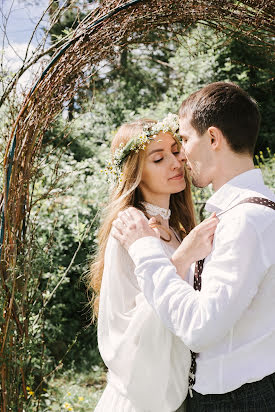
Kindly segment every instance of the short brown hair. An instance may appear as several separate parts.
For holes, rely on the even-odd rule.
[[[246,92],[237,85],[230,82],[216,82],[208,85],[190,95],[187,99],[184,100],[180,108],[179,117],[191,116],[191,124],[201,136],[211,126],[215,126],[221,130],[232,150],[238,153],[243,153],[248,152],[253,155],[260,125],[260,113],[256,101]]]

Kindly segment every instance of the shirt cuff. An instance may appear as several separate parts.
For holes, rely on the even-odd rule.
[[[147,236],[149,237],[144,237],[137,240],[130,246],[128,252],[134,263],[137,266],[145,260],[149,258],[167,257],[162,246],[160,239],[152,236]]]

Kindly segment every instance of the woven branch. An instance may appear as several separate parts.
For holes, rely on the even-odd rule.
[[[55,55],[51,67],[32,93],[27,96],[11,133],[9,144],[6,151],[4,163],[7,168],[9,161],[9,151],[12,140],[16,133],[16,144],[9,189],[9,196],[7,200],[7,182],[5,182],[3,194],[5,206],[5,232],[2,255],[2,259],[9,265],[9,256],[14,255],[14,247],[21,239],[22,220],[25,212],[30,209],[27,203],[29,184],[33,174],[33,163],[40,150],[43,135],[63,107],[63,102],[69,101],[104,59],[117,59],[122,48],[130,44],[149,41],[149,33],[163,27],[180,34],[190,24],[202,21],[219,30],[225,31],[237,36],[249,37],[256,44],[269,49],[271,56],[274,51],[274,44],[272,36],[275,32],[274,15],[274,0],[267,2],[263,0],[248,0],[243,2],[220,0],[194,0],[180,1],[158,0],[152,1],[142,0],[124,10],[112,15],[103,21],[96,22],[103,16],[114,11],[116,7],[126,5],[126,1],[106,1],[100,8],[93,11],[75,31],[72,39],[72,43],[58,60],[59,49]]]
[[[5,211],[5,234],[2,254],[2,258],[9,266],[9,258],[14,252],[14,247],[21,239],[22,221],[25,211],[30,209],[27,203],[29,185],[33,172],[33,162],[39,151],[44,133],[62,109],[64,101],[69,101],[81,86],[104,59],[117,59],[122,48],[130,44],[149,41],[149,33],[163,27],[181,34],[188,25],[201,21],[236,36],[249,37],[255,44],[269,48],[271,55],[274,51],[274,44],[272,36],[275,32],[274,15],[274,0],[267,2],[263,0],[247,0],[242,2],[221,0],[188,0],[184,2],[180,0],[173,1],[165,0],[143,0],[95,24],[103,16],[114,11],[116,7],[126,5],[126,1],[105,1],[100,8],[93,11],[75,31],[72,39],[72,43],[62,55],[57,59],[61,49],[57,51],[53,59],[54,63],[43,78],[38,84],[32,94],[27,96],[11,133],[10,140],[5,156],[5,165],[8,166],[8,156],[10,145],[16,132],[16,146],[12,169],[8,200],[6,193],[7,186],[5,182],[3,195],[6,206]]]
[[[130,44],[150,42],[150,32],[159,30],[160,39],[163,32],[168,30],[181,35],[190,25],[201,22],[234,36],[250,39],[256,46],[265,48],[274,60],[274,37],[275,33],[274,12],[275,0],[247,0],[243,1],[225,0],[141,0],[134,3],[123,0],[106,0],[81,23],[75,31],[64,52],[64,46],[57,51],[48,69],[26,98],[11,132],[4,159],[5,175],[3,198],[5,213],[4,235],[0,269],[3,286],[2,290],[6,297],[6,308],[10,308],[9,317],[13,319],[19,335],[26,333],[18,320],[18,309],[12,299],[13,290],[9,290],[8,284],[15,286],[16,279],[10,279],[13,275],[11,268],[15,266],[17,256],[22,252],[24,237],[22,230],[24,216],[30,212],[29,195],[29,187],[35,173],[34,161],[39,154],[44,134],[55,118],[63,109],[64,102],[69,101],[77,91],[92,75],[104,59],[117,60],[123,48]],[[13,163],[7,198],[7,172],[10,160]],[[16,145],[13,159],[9,158],[10,148],[16,135]],[[4,363],[1,372],[2,386],[5,381],[6,367]],[[124,6],[129,3],[133,3],[126,8],[115,13],[116,8]],[[0,346],[3,354],[5,343],[0,335]],[[107,15],[103,21],[99,19]]]

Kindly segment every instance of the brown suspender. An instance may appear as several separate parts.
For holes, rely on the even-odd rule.
[[[251,197],[243,200],[238,203],[229,209],[221,213],[224,213],[241,204],[248,203],[252,203],[265,206],[275,210],[275,202],[272,201],[266,198],[256,197]],[[205,259],[198,261],[197,261],[195,266],[194,281],[194,289],[200,291],[201,289],[201,274],[203,270],[204,260]],[[192,395],[192,389],[195,383],[196,363],[196,356],[197,354],[191,351],[191,365],[189,375],[189,391],[191,397]]]

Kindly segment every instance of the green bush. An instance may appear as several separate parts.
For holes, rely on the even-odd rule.
[[[18,262],[18,276],[30,274],[30,286],[26,302],[26,318],[21,321],[28,321],[28,336],[18,349],[18,359],[24,359],[29,410],[40,405],[42,410],[61,410],[66,402],[75,407],[82,408],[76,392],[70,401],[62,394],[55,394],[51,386],[51,376],[56,376],[60,385],[66,386],[65,378],[85,370],[89,371],[101,362],[97,347],[96,328],[90,325],[90,310],[82,277],[89,270],[89,262],[97,246],[96,238],[101,212],[107,200],[108,186],[101,171],[108,157],[110,136],[121,123],[140,117],[162,118],[168,111],[176,112],[183,98],[207,83],[218,80],[234,80],[259,101],[263,119],[255,164],[262,169],[266,184],[274,189],[275,185],[274,156],[274,126],[271,114],[274,109],[274,84],[268,81],[270,68],[268,57],[238,41],[216,33],[211,29],[199,25],[187,31],[186,36],[178,39],[179,44],[167,38],[167,45],[130,47],[123,52],[117,65],[109,62],[109,72],[99,73],[93,79],[96,91],[83,90],[75,96],[75,111],[69,113],[70,121],[65,121],[61,115],[45,135],[41,155],[36,164],[37,170],[36,179],[32,188],[33,206],[29,222],[24,252]],[[207,216],[203,206],[211,194],[211,188],[201,189],[192,188],[198,221]],[[3,107],[1,124],[2,134],[0,138],[0,165],[2,165],[8,125],[12,123],[12,115],[7,116]],[[18,392],[22,391],[22,382],[18,376]],[[2,167],[0,175],[2,185]],[[271,149],[265,149],[268,144]]]

